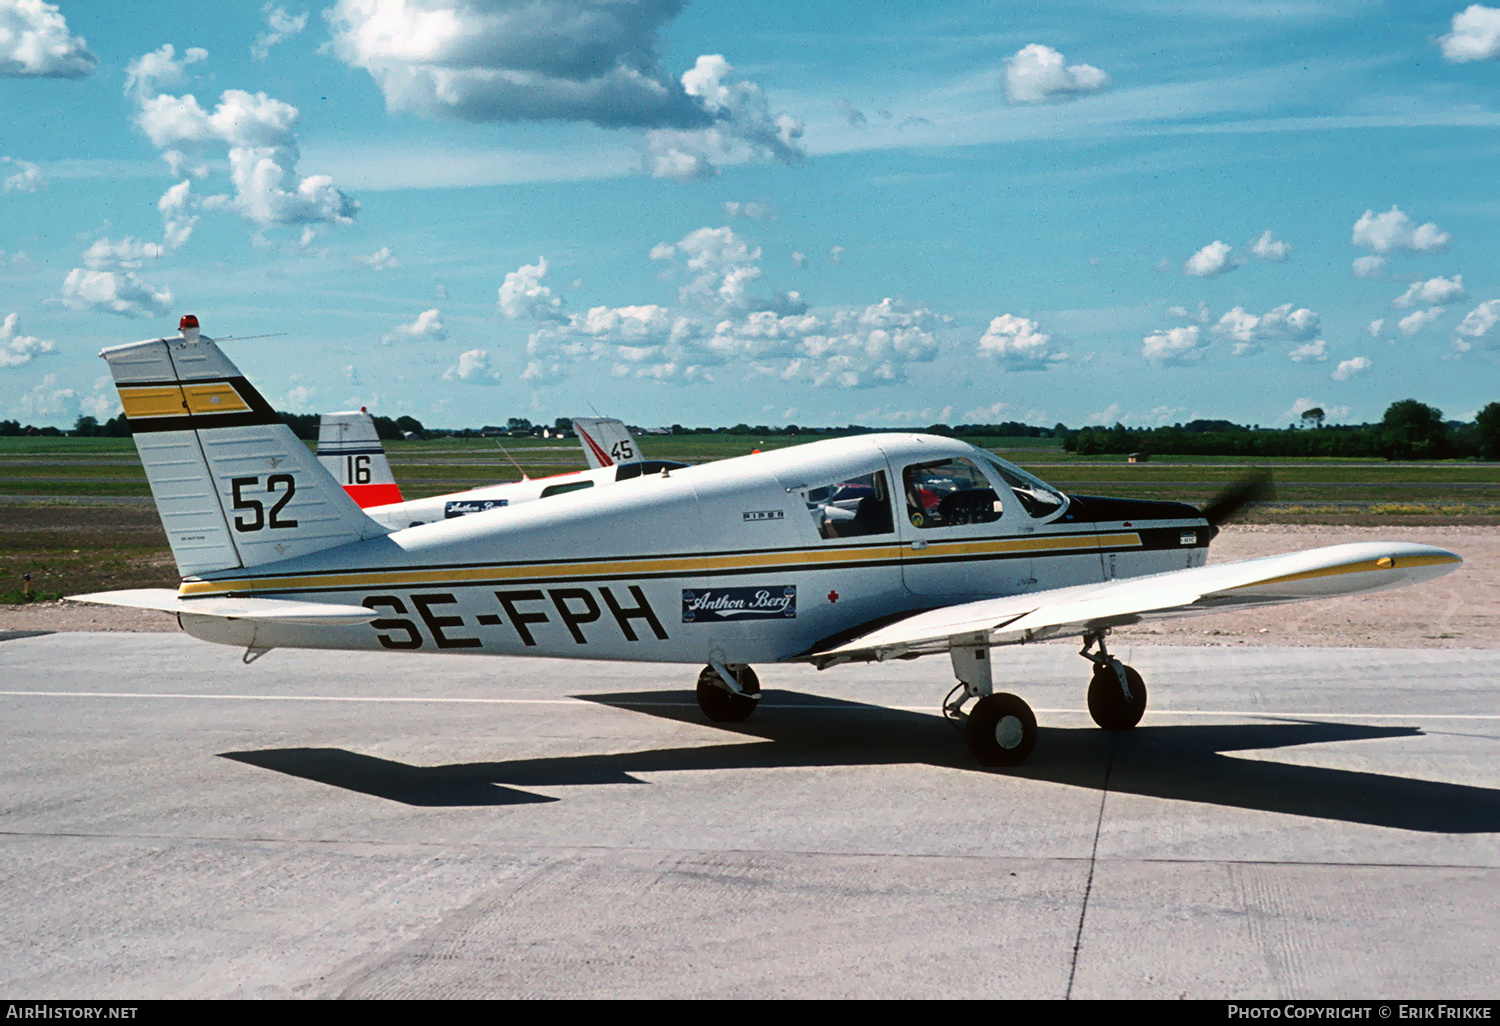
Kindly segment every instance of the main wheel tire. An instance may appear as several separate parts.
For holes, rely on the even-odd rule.
[[[701,710],[708,719],[715,722],[742,722],[757,709],[760,684],[752,668],[747,666],[729,667],[745,694],[735,694],[729,691],[713,666],[707,666],[700,673],[697,684],[696,695]]]
[[[1036,743],[1037,729],[1035,717],[1028,704],[1014,694],[1000,693],[981,698],[969,713],[966,728],[966,737],[971,753],[984,766],[1017,766],[1023,764]]]
[[[1147,688],[1141,676],[1135,669],[1115,661],[1125,672],[1131,695],[1130,700],[1126,699],[1113,665],[1105,665],[1097,667],[1088,687],[1087,702],[1090,713],[1097,725],[1108,730],[1126,730],[1135,727],[1143,717],[1147,702]]]

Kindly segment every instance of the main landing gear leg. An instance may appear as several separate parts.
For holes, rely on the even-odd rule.
[[[1136,670],[1108,654],[1104,640],[1108,629],[1084,636],[1084,648],[1079,653],[1096,665],[1088,688],[1087,701],[1090,713],[1097,725],[1107,730],[1124,730],[1134,728],[1140,721],[1147,705],[1147,690],[1142,677]],[[1097,652],[1089,651],[1097,645]]]
[[[984,638],[975,637],[970,644],[951,647],[950,653],[955,675],[960,680],[943,704],[943,712],[950,721],[964,730],[970,751],[981,764],[988,766],[1018,766],[1026,760],[1035,744],[1037,728],[1034,714],[1023,700],[1013,694],[993,693],[990,653]],[[972,709],[965,714],[963,707],[971,699],[978,699]]]
[[[758,679],[752,668],[744,664],[724,664],[716,660],[705,667],[699,674],[696,691],[696,695],[701,711],[713,722],[741,722],[748,718],[757,707],[761,691]]]

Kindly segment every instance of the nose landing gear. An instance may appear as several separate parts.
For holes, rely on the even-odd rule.
[[[1090,713],[1097,725],[1108,730],[1124,730],[1134,728],[1143,717],[1147,702],[1147,690],[1143,678],[1136,670],[1108,654],[1104,642],[1105,630],[1085,636],[1080,654],[1094,663],[1095,669],[1088,688],[1087,702]],[[1097,645],[1097,652],[1089,651]]]

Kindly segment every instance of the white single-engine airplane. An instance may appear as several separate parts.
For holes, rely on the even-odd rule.
[[[318,460],[368,516],[392,531],[538,500],[685,466],[679,462],[644,459],[624,423],[614,418],[578,418],[573,421],[591,469],[533,479],[523,475],[520,481],[504,482],[421,499],[403,500],[371,415],[364,409],[331,413],[321,417],[317,453]]]
[[[1019,765],[1035,745],[1036,719],[1020,697],[993,691],[993,647],[1078,635],[1094,670],[1087,697],[1091,715],[1106,730],[1134,727],[1148,699],[1141,675],[1107,653],[1104,637],[1121,624],[1385,589],[1428,580],[1458,568],[1461,557],[1438,547],[1389,542],[1342,545],[1211,567],[1203,565],[1221,508],[1064,495],[1019,468],[956,439],[918,434],[882,434],[823,441],[654,474],[523,506],[392,531],[364,514],[192,318],[184,318],[182,334],[104,350],[183,580],[179,588],[100,593],[79,600],[174,611],[187,634],[244,649],[247,661],[275,647],[468,653],[699,663],[697,701],[711,721],[741,721],[755,710],[760,688],[750,663],[802,661],[824,668],[847,662],[948,653],[958,682],[943,713],[964,723],[970,751],[986,765]]]

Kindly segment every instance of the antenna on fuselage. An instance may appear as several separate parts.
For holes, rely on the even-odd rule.
[[[500,442],[496,440],[497,447],[520,473],[522,480],[529,480],[529,476],[515,459],[511,455]]]

